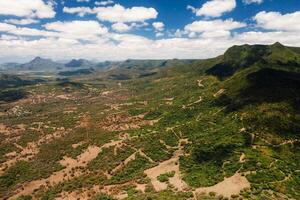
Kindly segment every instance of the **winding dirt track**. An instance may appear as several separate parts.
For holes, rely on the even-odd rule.
[[[72,178],[71,176],[72,172],[75,169],[81,167],[86,167],[89,162],[96,158],[99,153],[105,148],[110,148],[108,147],[114,146],[122,142],[123,141],[112,141],[109,143],[107,143],[100,147],[94,146],[90,146],[81,154],[76,158],[78,159],[73,159],[68,157],[64,157],[64,159],[60,161],[60,165],[61,164],[66,167],[66,168],[60,171],[54,173],[49,177],[45,179],[37,180],[28,183],[23,185],[23,187],[14,192],[16,194],[9,199],[15,199],[20,196],[23,195],[27,195],[31,194],[37,189],[42,186],[47,186],[47,184],[53,185],[58,183],[61,181],[67,180]],[[75,175],[74,177],[81,175],[83,173],[80,171],[76,170],[74,174]]]

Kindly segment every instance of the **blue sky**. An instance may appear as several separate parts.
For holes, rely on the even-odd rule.
[[[73,58],[84,58],[96,60],[122,60],[130,58],[142,59],[183,58],[205,58],[217,56],[233,45],[246,43],[253,44],[257,43],[270,44],[278,41],[284,44],[294,46],[300,46],[300,0],[171,0],[83,0],[0,0],[0,62],[16,61],[21,62],[29,60],[36,56],[51,58],[55,60],[65,60]]]

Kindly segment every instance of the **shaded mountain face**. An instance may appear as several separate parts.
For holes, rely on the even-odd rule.
[[[261,45],[248,46],[250,45],[236,46],[231,48],[224,54],[221,62],[213,66],[207,70],[207,74],[214,75],[221,79],[222,88],[227,91],[216,99],[215,103],[226,108],[227,113],[237,112],[241,112],[245,113],[244,119],[244,123],[249,125],[253,130],[267,131],[278,134],[282,136],[292,135],[294,137],[299,136],[300,126],[300,59],[299,48],[286,47],[278,43],[269,46]]]
[[[46,82],[44,80],[38,79],[33,79],[27,80],[15,75],[1,74],[0,75],[0,105],[2,101],[3,102],[11,102],[24,98],[28,95],[28,92],[25,92],[22,88],[23,86],[34,85],[38,83]]]
[[[96,64],[94,64],[91,62],[87,60],[83,59],[74,59],[69,62],[70,63],[65,64],[66,67],[73,68],[78,68],[82,67],[87,68],[92,67]]]
[[[39,83],[44,81],[40,79],[26,80],[14,75],[2,74],[0,74],[0,89],[13,88],[21,86],[31,85]]]
[[[248,68],[254,65],[260,67],[274,67],[283,68],[289,65],[291,68],[300,67],[300,57],[299,50],[295,48],[286,47],[278,42],[272,45],[250,45],[234,46],[228,49],[222,57],[221,62],[215,65],[211,68],[206,71],[208,75],[209,74],[217,76],[220,78],[225,78],[232,75],[237,71],[243,69]]]
[[[58,63],[53,61],[50,59],[44,59],[40,57],[36,57],[31,61],[27,63],[21,65],[20,68],[21,70],[36,71],[53,71],[62,69],[64,67],[63,64]]]
[[[75,76],[86,75],[91,74],[96,71],[92,68],[88,68],[90,69],[81,69],[69,71],[62,71],[58,73],[59,75],[64,76]]]

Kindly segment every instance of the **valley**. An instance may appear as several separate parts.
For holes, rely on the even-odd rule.
[[[35,71],[28,74],[19,75],[13,71],[1,71],[0,114],[0,199],[16,199],[20,200],[39,199],[47,200],[54,199],[89,199],[93,200],[106,199],[148,200],[153,199],[180,200],[255,199],[300,199],[300,59],[299,48],[288,47],[276,43],[272,45],[250,45],[234,46],[218,57],[204,60],[129,60],[121,62],[94,64],[84,60],[73,60],[66,66],[70,68],[76,66],[76,70],[57,70],[57,65],[52,64],[55,69],[40,74]],[[21,65],[27,70],[33,65]],[[45,64],[45,61],[38,58],[39,63]]]

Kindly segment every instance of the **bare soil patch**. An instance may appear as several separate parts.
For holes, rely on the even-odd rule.
[[[174,171],[175,173],[174,177],[171,177],[168,182],[180,191],[182,191],[188,188],[187,184],[182,180],[179,168],[179,157],[184,154],[183,153],[183,146],[181,145],[183,142],[187,143],[187,140],[180,140],[179,142],[178,149],[174,153],[173,157],[170,159],[162,162],[158,165],[152,168],[145,170],[144,172],[150,179],[153,186],[156,191],[159,191],[167,189],[167,183],[161,182],[157,179],[159,175]]]
[[[199,194],[202,193],[216,192],[214,193],[220,194],[226,197],[231,197],[231,195],[238,195],[242,189],[246,188],[250,188],[250,184],[248,180],[243,176],[239,173],[237,173],[232,176],[228,178],[225,178],[224,181],[221,182],[215,185],[210,187],[206,187],[198,188],[194,192]]]
[[[105,130],[110,131],[124,131],[132,129],[138,129],[142,127],[142,126],[149,125],[151,126],[158,122],[160,120],[146,120],[144,119],[144,115],[132,116],[126,113],[117,113],[109,116],[102,122],[100,123],[100,127]]]

